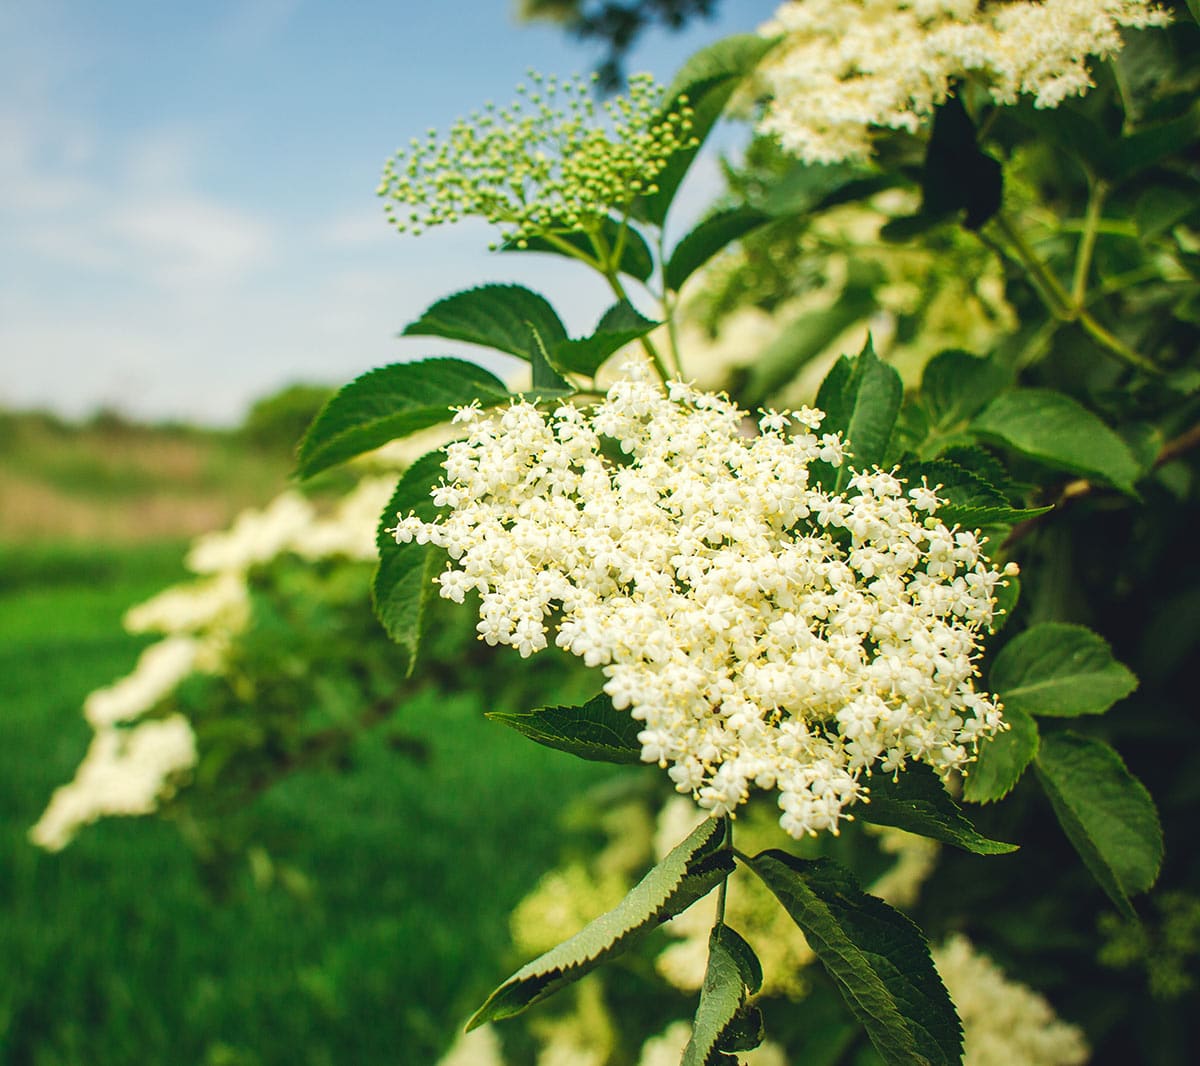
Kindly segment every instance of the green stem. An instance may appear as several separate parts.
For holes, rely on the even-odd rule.
[[[1103,348],[1126,364],[1150,374],[1161,375],[1162,371],[1152,362],[1129,346],[1095,319],[1086,306],[1086,286],[1081,300],[1076,301],[1039,257],[1024,237],[1003,212],[998,212],[994,218],[996,227],[1003,234],[1016,257],[1028,271],[1039,294],[1054,317],[1066,322],[1077,322]],[[1084,277],[1090,267],[1091,249],[1089,247],[1084,265]],[[994,250],[1003,251],[993,242],[989,243]],[[1087,230],[1081,243],[1081,253],[1087,237]],[[1094,234],[1090,243],[1094,247]]]
[[[564,254],[577,259],[596,270],[604,273],[605,266],[598,258],[594,258],[554,233],[548,231],[541,234],[546,241]]]
[[[716,924],[724,924],[726,909],[728,885],[728,874],[720,883],[718,891]],[[726,814],[723,818],[725,833],[725,847],[733,852],[733,824],[730,816]]]
[[[1071,293],[1071,300],[1075,308],[1083,309],[1085,305],[1088,279],[1097,237],[1097,228],[1108,189],[1107,184],[1102,180],[1090,181],[1090,190],[1083,232],[1077,250]]]

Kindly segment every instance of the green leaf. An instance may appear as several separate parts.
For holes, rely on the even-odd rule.
[[[1019,453],[1050,467],[1106,481],[1125,492],[1133,494],[1139,466],[1125,442],[1094,414],[1068,396],[1051,390],[1025,388],[1009,391],[996,398],[974,420],[971,427],[981,436],[1001,442]]]
[[[755,407],[763,403],[793,379],[800,370],[829,347],[843,332],[869,315],[875,306],[871,288],[849,284],[832,306],[825,309],[805,314],[788,324],[783,330],[757,357],[748,369],[746,380],[739,394],[748,406]]]
[[[1037,753],[1040,740],[1035,720],[1017,708],[1005,706],[1004,717],[1010,728],[980,745],[978,757],[970,766],[965,779],[963,796],[969,802],[982,804],[999,800],[1011,791]]]
[[[1010,527],[1016,524],[1040,516],[1054,509],[1050,506],[1035,508],[1013,508],[1006,506],[962,506],[950,504],[939,508],[936,515],[948,526],[958,525],[966,529],[979,529],[998,526]]]
[[[936,108],[922,176],[922,194],[921,217],[940,218],[965,210],[963,225],[969,230],[977,230],[999,210],[1002,192],[1002,168],[996,160],[982,152],[977,145],[975,128],[960,99],[952,95]]]
[[[1181,176],[1174,178],[1174,183],[1157,182],[1143,193],[1136,205],[1134,214],[1140,238],[1144,241],[1151,240],[1193,216],[1200,216],[1200,184]]]
[[[476,364],[453,358],[435,358],[416,362],[395,364],[368,372],[336,393],[318,415],[300,445],[298,474],[305,478],[390,441],[451,419],[451,407],[468,405],[477,400],[488,406],[506,401],[510,393],[500,380]]]
[[[1007,711],[1015,708],[1029,715],[1072,717],[1103,713],[1138,687],[1135,675],[1113,658],[1110,647],[1102,637],[1083,626],[1046,621],[1032,627],[1006,644],[997,656],[990,671],[990,687],[1002,700]]]
[[[924,368],[921,387],[921,399],[934,426],[943,432],[963,425],[1012,382],[1012,373],[991,358],[981,358],[959,350],[947,350],[936,355]]]
[[[497,989],[469,1021],[467,1029],[518,1014],[526,1008],[585,975],[601,963],[627,949],[639,937],[683,911],[725,879],[733,867],[732,853],[725,845],[724,822],[707,818],[638,883],[617,907],[591,922],[580,932],[516,972]]]
[[[695,146],[674,153],[655,181],[658,191],[641,199],[636,206],[641,217],[662,227],[676,192],[704,141],[737,87],[777,41],[754,34],[743,34],[725,38],[695,53],[686,61],[664,93],[664,115],[675,109],[680,96],[685,95],[694,113],[690,133],[698,142]]]
[[[622,348],[650,332],[661,324],[644,317],[626,301],[621,301],[611,307],[600,320],[594,333],[586,338],[561,341],[552,351],[554,362],[563,369],[593,377],[601,365],[611,356]]]
[[[573,707],[560,706],[539,708],[528,712],[488,712],[487,717],[507,725],[540,744],[590,760],[624,764],[641,763],[641,746],[637,739],[641,724],[628,713],[615,710],[609,697],[602,693],[581,706]]]
[[[1000,632],[1007,624],[1016,608],[1020,598],[1021,585],[1019,577],[1014,575],[1005,577],[1003,581],[997,585],[994,595],[996,600],[990,632],[994,634]]]
[[[1179,117],[1140,129],[1121,138],[1116,144],[1107,176],[1115,182],[1123,181],[1153,166],[1167,158],[1192,148],[1200,135],[1200,104],[1196,104]]]
[[[855,816],[862,821],[894,827],[952,845],[979,855],[1000,855],[1017,850],[1017,845],[989,839],[980,834],[949,795],[935,773],[928,766],[912,763],[894,779],[884,773],[871,777],[869,785],[869,801],[857,804],[854,809]]]
[[[372,596],[375,613],[391,639],[403,648],[407,656],[407,674],[411,677],[419,651],[426,608],[430,600],[437,594],[434,580],[446,557],[444,552],[430,544],[397,543],[387,529],[394,526],[398,517],[413,514],[424,521],[432,521],[441,513],[430,496],[443,477],[444,449],[438,449],[424,455],[409,466],[401,479],[382,515],[377,532],[380,561],[373,579]]]
[[[885,461],[903,396],[903,385],[897,371],[876,357],[869,339],[863,351],[853,359],[843,355],[831,368],[819,390],[816,405],[827,415],[819,428],[821,433],[842,432],[852,458],[837,470],[836,488],[842,488],[850,478],[850,467],[861,470]],[[826,464],[813,463],[814,472]]]
[[[622,252],[618,267],[619,271],[644,282],[651,278],[654,268],[654,261],[650,248],[642,234],[629,223],[625,223]],[[524,246],[511,240],[502,246],[501,251],[542,252],[571,257],[560,245],[552,242],[543,237],[531,236],[525,240]],[[590,258],[595,258],[596,252],[587,233],[579,231],[557,234],[559,240],[575,248]],[[601,222],[599,234],[609,248],[615,248],[622,237],[622,223],[608,216]]]
[[[1149,890],[1157,878],[1163,851],[1162,833],[1154,802],[1144,786],[1128,771],[1117,752],[1100,740],[1062,731],[1043,738],[1034,765],[1062,827],[1094,877],[1120,910],[1130,917],[1135,916],[1128,896]]]
[[[543,339],[536,329],[531,324],[529,328],[533,341],[531,360],[531,395],[559,395],[565,393],[569,394],[574,391],[570,383],[564,379],[550,357]]]
[[[435,303],[417,320],[404,328],[402,336],[436,336],[485,346],[531,361],[537,350],[530,330],[535,330],[550,351],[568,335],[554,309],[544,297],[518,285],[490,284],[456,293]]]
[[[920,483],[922,477],[931,488],[937,486],[938,496],[947,501],[939,510],[938,514],[953,508],[963,510],[975,508],[1009,508],[1008,502],[998,488],[982,475],[968,469],[949,459],[942,458],[913,464],[904,467],[903,474],[910,484]]]
[[[667,287],[677,292],[691,275],[725,247],[771,220],[772,216],[749,207],[738,207],[717,212],[703,220],[678,242],[666,264],[664,276]]]
[[[709,956],[691,1037],[682,1057],[681,1066],[708,1066],[718,1052],[736,1050],[728,1045],[726,1039],[742,1014],[748,998],[760,989],[762,982],[761,966],[749,944],[737,932],[719,922],[712,930],[709,940]],[[735,1040],[739,1045],[747,1041]],[[750,1050],[742,1047],[737,1050]]]
[[[864,198],[897,184],[898,178],[857,164],[837,163],[826,165],[797,162],[776,181],[760,205],[763,211],[777,218],[801,216],[856,199]]]
[[[1192,16],[1193,20],[1198,24],[1200,24],[1200,0],[1186,0],[1187,7]]]
[[[864,1025],[875,1048],[888,1066],[958,1066],[962,1057],[962,1031],[954,1007],[930,957],[928,945],[916,924],[881,900],[862,891],[848,870],[829,859],[806,860],[778,851],[766,851],[749,860],[749,865],[771,890],[803,933],[856,1017]]]

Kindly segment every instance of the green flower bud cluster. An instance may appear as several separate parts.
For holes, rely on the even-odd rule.
[[[655,180],[673,154],[698,143],[691,133],[694,113],[683,96],[668,113],[662,109],[662,89],[649,74],[630,77],[628,93],[598,105],[593,101],[591,81],[546,77],[530,71],[531,86],[517,85],[518,100],[503,109],[490,104],[455,123],[444,140],[432,129],[426,139],[414,138],[387,163],[377,193],[386,199],[387,218],[402,233],[420,234],[425,228],[478,215],[501,227],[502,237],[521,246],[534,235],[589,229],[613,210],[625,208],[639,196],[656,193]]]

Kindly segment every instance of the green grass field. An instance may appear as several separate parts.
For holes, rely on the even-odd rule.
[[[238,865],[233,891],[218,899],[204,888],[191,855],[172,826],[152,818],[111,820],[86,830],[62,854],[47,855],[30,846],[25,835],[55,786],[69,780],[89,740],[79,708],[87,692],[129,671],[144,641],[121,632],[123,610],[181,576],[182,543],[152,543],[127,547],[21,546],[0,547],[0,666],[4,679],[0,724],[0,1063],[24,1066],[70,1066],[433,1063],[472,1008],[510,971],[507,915],[556,858],[556,818],[571,797],[614,772],[542,749],[484,718],[476,697],[427,698],[402,710],[391,724],[428,743],[431,757],[422,765],[392,751],[380,730],[360,740],[350,772],[301,773],[260,797],[254,812],[255,834],[271,855]]]

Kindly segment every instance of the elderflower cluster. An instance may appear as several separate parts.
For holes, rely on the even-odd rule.
[[[364,478],[327,516],[321,517],[311,503],[294,491],[282,494],[262,510],[242,512],[228,530],[206,534],[196,539],[186,563],[197,579],[171,587],[127,612],[122,622],[129,633],[155,633],[163,638],[143,650],[131,674],[93,692],[84,700],[84,715],[95,734],[73,780],[57,789],[30,835],[34,843],[51,851],[65,847],[80,827],[105,816],[147,814],[172,794],[180,778],[197,762],[195,739],[188,719],[178,714],[150,718],[190,674],[222,672],[230,648],[250,619],[247,571],[289,551],[308,559],[343,557],[359,560],[376,559],[375,528],[378,515],[395,487],[395,477]]]
[[[532,403],[516,402],[489,419],[471,407],[455,415],[468,434],[446,448],[445,477],[432,496],[447,513],[432,523],[398,515],[396,541],[430,542],[447,550],[452,560],[437,580],[442,596],[461,603],[472,590],[481,596],[478,634],[490,644],[512,645],[525,657],[547,646],[548,623],[555,620],[555,642],[606,674],[605,693],[642,723],[642,758],[666,768],[678,789],[715,814],[730,813],[748,798],[751,787],[778,791],[782,827],[794,837],[836,829],[846,807],[867,796],[866,778],[874,768],[893,774],[915,759],[944,774],[968,764],[978,743],[1004,727],[997,705],[973,687],[980,631],[991,623],[1002,573],[989,565],[976,534],[940,522],[936,492],[924,484],[911,487],[886,470],[844,471],[845,493],[810,484],[810,465],[840,468],[848,445],[837,434],[820,434],[821,411],[765,412],[754,435],[745,433],[746,415],[724,397],[671,381],[665,393],[635,366],[591,411],[564,404],[547,417]]]
[[[953,935],[932,951],[933,960],[961,1017],[964,1033],[964,1066],[1009,1066],[1018,1062],[1024,1066],[1079,1066],[1091,1057],[1081,1029],[1058,1018],[1048,1001],[1033,989],[1009,977],[961,935]]]
[[[1067,97],[1083,94],[1094,85],[1086,65],[1090,56],[1105,58],[1121,50],[1121,30],[1166,24],[1167,13],[1146,0],[787,0],[760,32],[783,39],[766,57],[758,71],[758,89],[770,98],[759,129],[778,137],[783,146],[811,164],[869,157],[871,126],[914,131],[948,95],[953,79],[970,76],[984,86],[998,104],[1010,104],[1029,94],[1038,108],[1055,108]]]
[[[554,231],[570,231],[596,224],[614,209],[623,208],[640,195],[656,193],[654,182],[673,153],[696,143],[690,134],[693,113],[682,97],[677,110],[662,114],[662,88],[648,75],[632,75],[627,94],[602,103],[603,121],[591,96],[591,82],[543,76],[531,70],[532,87],[517,86],[518,100],[500,110],[490,104],[455,123],[442,141],[433,129],[425,139],[414,138],[387,163],[377,193],[386,200],[385,214],[401,233],[419,234],[429,227],[476,215],[500,226],[503,237],[522,246],[532,236]]]

